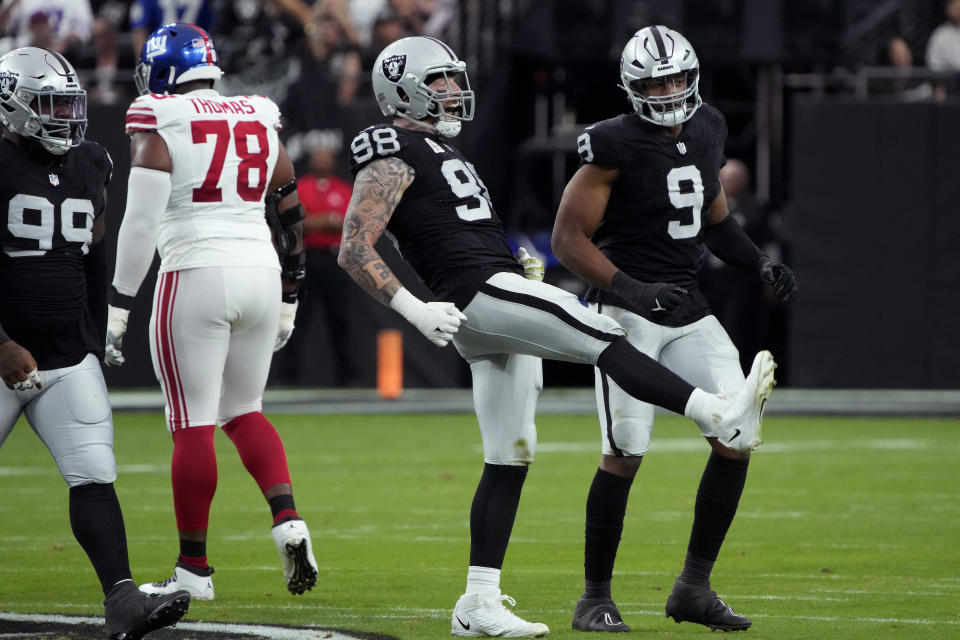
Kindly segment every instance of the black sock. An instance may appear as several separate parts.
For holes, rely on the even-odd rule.
[[[694,583],[708,581],[710,573],[736,512],[745,483],[750,459],[731,459],[712,452],[705,468],[697,494],[694,520],[687,551],[687,559],[682,577],[685,581]]]
[[[584,597],[590,599],[596,599],[611,598],[611,581],[607,580],[598,582],[587,579],[585,581]]]
[[[624,336],[614,341],[601,353],[596,366],[626,392],[637,399],[660,406],[683,415],[688,400],[693,391],[694,387],[646,355],[634,348]]]
[[[206,541],[194,541],[181,538],[179,541],[180,547],[180,555],[190,558],[206,558]]]
[[[286,511],[290,512],[287,517],[282,517],[279,521],[294,519],[296,512],[294,500],[292,494],[282,494],[273,497],[268,500],[275,525],[277,522],[277,517],[281,512]]]
[[[471,542],[470,565],[501,569],[517,511],[521,492],[528,470],[528,466],[496,465],[486,463],[472,503],[470,518]]]
[[[715,561],[698,557],[692,554],[688,551],[685,557],[683,569],[680,578],[688,584],[701,585],[708,587],[710,586],[710,578]]]
[[[585,594],[589,597],[610,597],[610,585],[614,564],[623,528],[624,519],[632,478],[624,478],[598,468],[596,472],[588,494],[586,507],[585,546],[584,562],[586,587]]]
[[[104,484],[91,483],[70,488],[69,501],[69,514],[72,529],[75,537],[88,556],[98,576],[105,595],[119,581],[131,579],[125,530],[121,509],[112,483]]]

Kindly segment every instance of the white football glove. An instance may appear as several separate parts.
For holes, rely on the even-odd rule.
[[[438,347],[444,347],[452,340],[453,336],[458,330],[462,320],[466,320],[466,316],[451,302],[433,302],[425,303],[412,294],[406,288],[400,288],[390,302],[390,307],[399,313],[412,324],[429,340]]]
[[[291,337],[295,326],[294,322],[296,313],[298,308],[298,300],[292,303],[282,302],[281,307],[279,323],[274,349],[275,352],[283,348]]]
[[[540,258],[535,256],[531,256],[524,247],[519,247],[517,255],[518,259],[523,267],[525,278],[530,280],[543,281],[545,270],[545,262]]]
[[[130,310],[108,305],[108,311],[106,341],[104,359],[104,363],[109,366],[119,366],[125,363],[125,359],[121,350],[123,338],[127,329],[128,318]]]

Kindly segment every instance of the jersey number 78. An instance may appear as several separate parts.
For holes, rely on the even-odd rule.
[[[260,121],[239,121],[234,124],[232,132],[235,153],[240,159],[236,180],[236,191],[242,200],[252,202],[261,200],[267,181],[267,159],[270,153],[266,127]],[[199,120],[191,122],[192,140],[194,144],[205,144],[210,136],[214,136],[214,149],[212,158],[204,180],[200,187],[193,189],[193,202],[222,202],[222,189],[218,186],[230,145],[231,131],[228,120]],[[250,185],[250,173],[254,168],[257,172],[257,183]],[[250,136],[256,139],[256,150],[251,150],[249,140]]]

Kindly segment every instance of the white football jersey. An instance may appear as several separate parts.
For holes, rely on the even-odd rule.
[[[212,266],[273,266],[279,270],[279,262],[265,218],[264,197],[278,157],[280,114],[276,103],[263,96],[223,96],[213,89],[202,89],[183,94],[162,95],[148,94],[135,99],[126,113],[126,134],[154,130],[164,139],[172,159],[172,191],[159,226],[157,246],[161,259],[160,272]]]

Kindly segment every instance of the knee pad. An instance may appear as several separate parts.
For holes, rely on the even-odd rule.
[[[496,465],[507,465],[512,466],[531,465],[534,459],[537,445],[537,435],[535,426],[530,425],[531,428],[524,428],[515,438],[489,438],[485,433],[483,438],[484,458],[485,463]]]
[[[115,459],[113,454],[112,445],[98,442],[96,443],[87,443],[80,446],[71,454],[57,460],[58,467],[63,478],[70,488],[86,484],[109,484],[114,482],[117,476]]]
[[[614,418],[612,425],[603,435],[603,447],[602,452],[607,455],[616,455],[617,451],[630,456],[641,456],[646,455],[650,443],[652,431],[652,424],[646,419],[642,417],[621,417]]]

